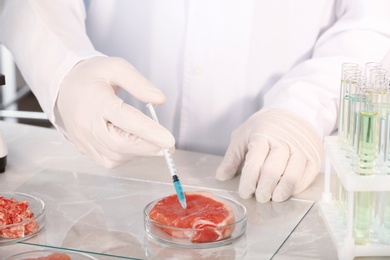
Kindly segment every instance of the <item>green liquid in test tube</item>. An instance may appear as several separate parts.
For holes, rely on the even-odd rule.
[[[359,129],[360,123],[360,112],[362,105],[364,102],[365,95],[362,95],[361,91],[366,89],[366,78],[363,76],[353,76],[349,78],[349,100],[348,104],[349,106],[348,110],[349,114],[348,116],[349,124],[349,131],[347,137],[347,158],[350,158],[350,164],[351,166],[355,165],[357,149]]]
[[[359,113],[359,124],[358,128],[356,162],[356,167],[355,167],[357,175],[372,175],[374,172],[374,167],[375,161],[377,157],[378,137],[378,107],[377,103],[378,99],[378,93],[377,89],[371,88],[367,88],[365,89],[361,89],[361,98],[364,99],[361,105]]]
[[[374,175],[374,167],[377,156],[378,134],[378,116],[377,103],[378,93],[375,89],[369,88],[361,91],[365,99],[362,104],[362,108],[359,114],[360,116],[358,137],[356,165],[355,172],[359,175]],[[354,228],[355,244],[361,245],[370,243],[370,234],[373,216],[375,209],[375,192],[369,191],[360,191],[356,193],[355,201],[354,224]]]
[[[370,70],[370,80],[373,87],[377,92],[377,98],[376,103],[378,114],[378,157],[375,164],[375,170],[374,168],[375,173],[382,174],[385,170],[385,162],[386,154],[385,156],[386,134],[387,130],[386,129],[386,116],[388,108],[387,100],[388,92],[388,81],[386,75],[386,70],[378,68]]]
[[[360,111],[360,128],[358,140],[358,146],[356,162],[356,173],[360,175],[372,175],[374,172],[374,165],[377,154],[377,131],[378,113],[375,111]]]
[[[358,72],[358,64],[354,63],[343,63],[342,66],[341,80],[340,89],[340,101],[339,114],[338,135],[338,142],[341,146],[342,148],[346,146],[342,145],[344,144],[345,136],[345,119],[347,115],[347,113],[345,105],[348,101],[348,97],[349,97],[347,89],[347,81],[349,76],[354,74],[354,72]]]
[[[360,175],[372,175],[374,172],[374,163],[376,158],[377,134],[376,128],[377,122],[377,113],[364,113],[360,112],[361,125],[361,129],[358,152],[357,166],[356,172]],[[370,243],[370,232],[373,221],[372,219],[375,209],[375,193],[370,191],[361,191],[356,193],[354,227],[355,244],[362,245]]]

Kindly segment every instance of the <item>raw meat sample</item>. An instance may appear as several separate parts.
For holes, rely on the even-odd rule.
[[[39,226],[37,222],[33,220],[25,222],[19,225],[16,223],[19,223],[34,217],[34,215],[29,208],[29,203],[26,201],[18,201],[14,198],[8,199],[4,197],[0,197],[0,236],[6,238],[19,238],[28,235],[37,231]]]
[[[71,260],[71,259],[67,254],[57,253],[56,253],[49,254],[51,255],[35,258],[28,258],[23,260]]]
[[[178,200],[176,194],[166,197],[156,203],[150,212],[149,217],[153,220],[166,226],[173,227],[171,228],[161,228],[166,232],[174,237],[188,239],[194,243],[201,243],[217,241],[229,237],[235,228],[230,224],[234,222],[235,219],[233,211],[230,206],[212,197],[211,193],[201,192],[196,193],[185,193],[187,202],[187,208],[183,209]]]
[[[56,253],[49,254],[51,255],[35,258],[27,258],[22,260],[71,260],[71,259],[67,254],[57,253]]]

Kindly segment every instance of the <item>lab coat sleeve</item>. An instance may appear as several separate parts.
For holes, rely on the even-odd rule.
[[[341,66],[343,62],[357,62],[363,70],[365,63],[372,61],[380,62],[390,49],[390,0],[342,0],[336,1],[335,12],[335,23],[320,34],[312,51],[311,59],[306,60],[296,65],[271,88],[264,97],[264,108],[284,108],[297,114],[308,120],[317,130],[321,137],[329,135],[337,129],[337,120],[340,90]]]
[[[83,0],[0,0],[0,42],[9,49],[13,56],[18,67],[27,83],[38,100],[42,108],[52,122],[55,121],[53,111],[57,96],[59,87],[63,79],[70,69],[81,60],[102,54],[96,51],[87,36],[84,22],[86,15]]]

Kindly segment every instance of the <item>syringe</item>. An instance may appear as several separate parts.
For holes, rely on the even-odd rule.
[[[180,203],[185,210],[187,206],[186,202],[186,198],[182,188],[182,186],[178,177],[176,168],[175,164],[173,160],[173,156],[168,148],[163,148],[164,156],[170,173],[172,177],[177,196]],[[149,103],[146,105],[150,112],[153,119],[158,123],[159,123],[158,119],[153,106],[151,103]]]

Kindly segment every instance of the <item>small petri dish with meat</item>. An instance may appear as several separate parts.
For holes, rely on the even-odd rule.
[[[201,191],[202,192],[186,192],[187,208],[183,209],[175,194],[150,202],[144,209],[144,227],[148,236],[162,243],[177,247],[190,248],[208,248],[226,245],[231,243],[243,236],[246,232],[247,218],[247,212],[245,207],[241,204],[229,198],[224,197]]]
[[[9,257],[4,260],[97,260],[97,259],[85,253],[70,251],[52,249],[48,250],[44,249],[46,250],[35,250],[16,254]]]
[[[35,235],[44,227],[45,221],[45,204],[42,200],[31,195],[17,192],[0,192],[0,245],[10,244],[25,240]]]

